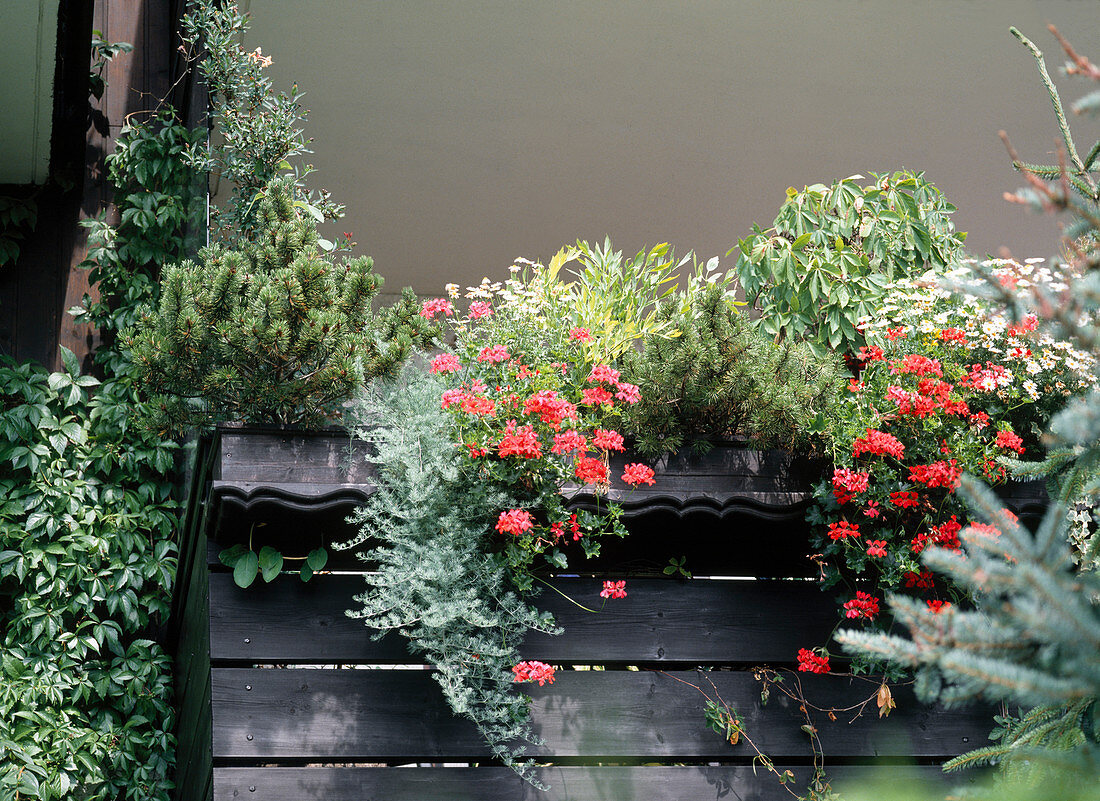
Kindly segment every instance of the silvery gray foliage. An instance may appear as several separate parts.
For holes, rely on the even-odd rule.
[[[520,659],[517,649],[528,629],[557,633],[552,617],[533,608],[513,587],[504,559],[491,549],[490,535],[497,510],[517,506],[520,502],[465,476],[458,450],[445,432],[450,421],[438,402],[444,384],[415,367],[408,367],[398,380],[375,389],[360,407],[367,423],[358,433],[373,443],[378,474],[376,490],[354,519],[361,529],[358,536],[340,548],[370,547],[360,556],[374,567],[366,577],[367,589],[355,599],[362,606],[347,612],[375,630],[375,638],[395,629],[407,638],[410,652],[424,657],[436,669],[433,674],[452,710],[474,722],[497,757],[535,785],[530,760],[523,759],[523,742],[538,744],[529,724],[528,698],[514,691],[512,668]]]

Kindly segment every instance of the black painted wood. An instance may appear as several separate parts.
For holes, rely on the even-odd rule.
[[[524,657],[558,664],[679,662],[693,664],[752,664],[793,662],[798,648],[828,640],[836,616],[831,597],[812,583],[705,580],[628,579],[626,598],[605,601],[599,597],[602,581],[588,578],[558,578],[535,599],[538,606],[553,613],[565,632],[558,636],[530,633],[521,650]],[[211,657],[213,661],[238,661],[256,663],[407,663],[419,660],[408,655],[402,638],[391,634],[376,642],[363,622],[344,613],[356,605],[352,597],[367,588],[363,576],[318,576],[306,584],[294,575],[281,576],[268,586],[260,582],[242,591],[227,573],[210,575]],[[567,596],[599,613],[581,610]]]
[[[607,537],[601,541],[601,555],[587,560],[576,544],[565,545],[571,572],[621,578],[627,575],[659,576],[671,558],[687,559],[687,569],[695,574],[776,578],[817,576],[819,570],[809,557],[812,552],[802,509],[785,516],[766,519],[736,513],[721,517],[711,512],[682,513],[656,510],[624,521],[631,533],[627,538]],[[255,524],[254,541],[275,547],[287,554],[303,555],[317,545],[347,541],[356,534],[356,528],[345,520],[358,506],[346,499],[336,504],[304,510],[280,503],[256,503],[247,512],[227,501],[220,503],[218,521],[208,554],[208,564],[219,566],[218,552],[236,543],[246,543]],[[357,552],[370,550],[369,542],[351,552],[330,549],[329,571],[360,571],[372,569],[357,556]]]
[[[219,426],[216,443],[218,454],[214,475],[215,480],[279,484],[369,484],[374,471],[366,460],[370,449],[369,444],[342,431],[304,431],[274,427]]]
[[[726,798],[741,801],[790,801],[792,795],[767,771],[746,766],[556,767],[536,768],[536,776],[550,789],[543,791],[523,782],[508,768],[216,768],[214,772],[215,798],[257,801],[485,801],[498,799],[512,801],[697,801]],[[945,777],[937,767],[891,766],[872,768],[861,766],[842,766],[828,770],[835,790],[869,781],[926,785],[929,798],[941,798],[945,787],[971,784],[967,777]],[[795,776],[794,787],[802,792],[810,778],[808,767],[780,765],[778,771],[790,770]]]
[[[289,669],[214,669],[212,679],[215,760],[280,761],[455,761],[488,757],[487,748],[472,723],[452,716],[428,671]],[[648,761],[751,759],[753,752],[745,743],[732,747],[703,724],[704,697],[690,682],[714,697],[713,681],[719,695],[744,717],[746,730],[758,747],[778,761],[807,758],[809,748],[799,712],[791,700],[774,690],[766,707],[760,704],[760,685],[748,672],[560,671],[553,686],[524,685],[532,699],[533,729],[546,743],[529,751],[539,757],[584,757],[596,762],[627,758]],[[942,759],[985,743],[990,726],[989,710],[946,710],[918,705],[906,688],[896,691],[898,707],[888,719],[878,719],[873,704],[862,718],[830,721],[822,714],[815,720],[825,752],[833,759],[887,757]],[[874,684],[836,677],[800,677],[817,706],[845,706],[874,693]]]

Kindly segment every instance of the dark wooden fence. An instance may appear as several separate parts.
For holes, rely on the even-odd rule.
[[[558,577],[538,601],[565,626],[562,636],[530,635],[522,656],[560,666],[553,685],[521,687],[533,698],[532,719],[545,744],[530,750],[550,791],[537,791],[491,760],[473,725],[450,714],[427,667],[408,655],[398,636],[374,641],[363,624],[344,615],[364,586],[363,567],[347,554],[336,555],[328,573],[305,583],[293,574],[241,591],[217,562],[217,552],[264,522],[264,542],[277,542],[288,553],[349,535],[343,517],[370,489],[362,458],[348,461],[348,442],[335,435],[305,439],[273,432],[256,437],[225,430],[199,451],[179,595],[180,799],[252,799],[256,801],[464,799],[776,799],[792,797],[773,775],[753,764],[756,751],[744,740],[733,746],[704,725],[705,695],[718,695],[744,717],[746,736],[805,788],[813,757],[800,706],[775,688],[764,705],[753,666],[791,667],[797,649],[826,642],[835,620],[834,600],[807,579],[804,510],[807,482],[784,457],[740,451],[671,463],[664,488],[621,495],[635,533],[597,562],[583,565],[592,574]],[[861,715],[812,713],[831,776],[861,776],[878,768],[938,775],[937,762],[988,741],[989,710],[959,711],[923,707],[905,687],[896,690],[897,710],[880,720],[873,702]],[[846,707],[873,694],[877,685],[868,680],[788,674],[817,707]],[[562,596],[598,607],[602,578],[627,578],[628,598],[608,602],[598,615],[582,611]],[[686,555],[695,579],[658,578],[669,557]]]

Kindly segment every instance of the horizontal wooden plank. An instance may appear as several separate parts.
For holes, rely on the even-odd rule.
[[[427,671],[307,669],[219,669],[212,676],[215,759],[272,761],[462,761],[487,757],[487,748],[472,723],[453,717],[443,703],[441,692]],[[713,698],[712,680],[720,696],[744,717],[746,731],[758,747],[777,760],[808,759],[811,751],[796,704],[774,689],[766,707],[760,704],[760,684],[747,672],[560,671],[552,686],[523,685],[531,698],[534,730],[546,743],[529,751],[540,758],[583,757],[605,762],[623,758],[651,761],[751,759],[753,752],[745,742],[733,747],[704,725],[705,696],[686,682],[701,686]],[[873,708],[853,722],[846,715],[831,723],[823,713],[815,716],[822,746],[831,759],[889,757],[947,758],[986,742],[992,719],[989,711],[945,710],[919,706],[907,688],[897,688],[897,708],[888,719],[878,719]],[[836,677],[800,676],[808,698],[817,706],[843,708],[874,693],[874,686],[864,681]]]
[[[369,443],[354,439],[348,433],[333,431],[310,432],[223,428],[219,429],[216,442],[217,456],[213,477],[218,480],[252,482],[312,482],[332,484],[356,484],[368,482],[375,470],[366,460],[370,447]]]
[[[698,575],[724,575],[778,578],[814,576],[820,571],[808,557],[811,552],[803,511],[776,517],[736,514],[725,517],[709,512],[681,513],[655,509],[625,522],[630,533],[626,538],[608,537],[601,540],[601,556],[586,560],[579,545],[568,543],[564,549],[572,572],[621,573],[631,575],[660,575],[671,558],[686,559],[686,569]],[[351,540],[357,529],[345,520],[357,507],[343,500],[328,507],[299,510],[277,504],[261,504],[247,511],[230,503],[222,503],[207,562],[218,565],[217,554],[223,549],[237,543],[247,543],[255,525],[253,543],[270,545],[289,555],[303,555],[314,547]],[[370,549],[369,543],[352,551],[330,550],[329,570],[354,571],[369,569],[356,553]]]
[[[507,768],[402,767],[382,768],[215,768],[214,773],[215,801],[242,799],[250,801],[426,801],[687,801],[691,799],[729,798],[744,801],[789,801],[793,797],[773,776],[760,768],[738,766],[554,767],[535,768],[535,776],[550,789],[544,791],[527,784]],[[927,786],[929,799],[942,797],[944,786],[969,785],[974,779],[944,775],[936,766],[840,766],[826,768],[835,790],[860,786],[869,781],[905,784],[910,787]],[[793,788],[803,793],[809,780],[809,767],[778,765],[779,773],[789,769],[795,776]]]
[[[605,601],[598,596],[603,584],[600,580],[559,578],[535,600],[538,607],[552,612],[565,632],[557,637],[531,632],[521,650],[524,657],[559,664],[678,662],[692,664],[748,664],[793,662],[799,648],[826,641],[837,618],[832,598],[811,582],[628,579],[626,598]],[[349,618],[344,611],[357,605],[352,598],[367,588],[362,575],[319,576],[306,583],[291,575],[281,576],[269,585],[260,581],[242,591],[227,573],[210,574],[211,656],[213,661],[248,661],[254,663],[407,663],[412,661],[400,636],[389,635],[376,642],[362,620]],[[569,597],[599,613],[585,611],[563,596]]]

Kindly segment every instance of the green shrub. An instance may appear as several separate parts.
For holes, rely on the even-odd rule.
[[[294,181],[284,178],[273,181],[259,201],[257,236],[234,249],[217,245],[201,250],[197,261],[187,261],[165,268],[157,310],[147,309],[124,338],[141,379],[155,398],[148,423],[154,430],[177,431],[222,420],[319,426],[334,416],[366,378],[392,373],[414,347],[427,348],[437,329],[421,316],[410,290],[399,303],[372,319],[370,304],[382,283],[369,256],[332,262],[319,249],[315,221],[294,199]]]
[[[859,174],[828,185],[814,184],[800,191],[790,188],[771,229],[761,230],[758,226],[730,252],[739,251],[736,269],[747,299],[760,311],[760,327],[778,340],[789,337],[806,340],[819,355],[829,350],[853,354],[864,342],[857,328],[859,319],[872,313],[891,281],[933,269],[939,271],[963,257],[964,233],[955,233],[949,214],[956,209],[919,173],[900,171],[890,175],[873,175],[874,183],[861,186]]]
[[[682,305],[671,301],[662,305],[657,318],[679,332],[677,337],[649,336],[644,341],[643,350],[626,352],[623,359],[623,378],[642,388],[641,399],[627,411],[624,426],[636,438],[635,447],[640,453],[653,454],[672,451],[686,444],[704,451],[712,439],[740,435],[748,436],[759,446],[809,449],[814,434],[824,429],[824,413],[841,390],[843,367],[836,358],[816,356],[805,344],[789,341],[776,345],[733,306],[720,286],[708,285]]]

